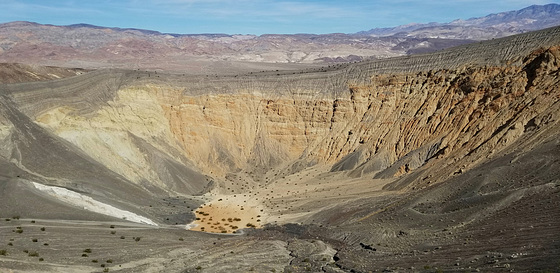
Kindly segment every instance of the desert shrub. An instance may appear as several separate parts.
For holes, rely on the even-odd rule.
[[[22,229],[18,229],[14,232],[19,233],[21,233],[19,234],[23,233],[23,230]]]
[[[82,252],[87,253],[92,253],[92,250],[89,248],[86,249]]]
[[[201,266],[198,266],[194,269],[199,270],[203,269],[202,268]]]
[[[32,238],[32,242],[38,242],[38,239],[34,238],[33,240]]]
[[[12,219],[19,220],[20,218],[20,216],[18,215],[14,216],[13,215]]]
[[[28,251],[28,256],[33,257],[37,257],[39,256],[38,252],[34,251],[30,251],[29,253]]]
[[[114,260],[110,259],[105,262],[107,263],[113,263],[113,261]]]
[[[110,228],[113,229],[115,228],[115,225],[110,225]]]
[[[179,241],[184,241],[184,239],[185,238],[181,237],[180,236]]]
[[[133,239],[137,242],[140,241],[141,237],[136,237]]]
[[[50,245],[47,243],[42,244],[45,246],[46,246]]]
[[[92,263],[98,263],[98,260],[96,259],[91,260]]]
[[[109,268],[104,268],[103,272],[109,272]]]
[[[7,250],[3,249],[0,249],[0,255],[5,256],[7,255]]]
[[[125,236],[121,236],[120,239],[125,239]]]
[[[40,257],[42,258],[39,258],[39,261],[44,261],[44,258]]]
[[[116,234],[116,231],[111,231],[111,234],[114,234],[112,235]]]
[[[13,246],[13,244],[14,243],[10,242],[9,241],[8,246]]]
[[[80,256],[84,257],[88,257],[88,254],[85,254],[85,253]]]
[[[45,227],[40,227],[42,228],[39,230],[44,231],[47,229]]]

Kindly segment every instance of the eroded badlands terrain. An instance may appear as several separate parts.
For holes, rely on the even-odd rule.
[[[449,49],[432,54],[332,66],[319,69],[265,71],[226,76],[172,74],[150,71],[107,70],[43,72],[58,80],[31,82],[22,75],[20,82],[0,85],[0,269],[27,272],[114,272],[254,272],[485,271],[531,271],[554,272],[560,270],[560,74],[560,27],[546,30]]]

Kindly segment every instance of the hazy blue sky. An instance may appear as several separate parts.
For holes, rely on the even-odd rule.
[[[410,23],[447,22],[460,18],[465,19],[482,16],[492,13],[519,9],[535,4],[560,3],[560,0],[503,0],[499,1],[477,0],[428,0],[418,1],[396,0],[361,0],[353,1],[313,0],[307,1],[295,0],[115,0],[0,0],[0,22],[19,21],[31,21],[46,24],[65,25],[79,23],[86,23],[102,26],[147,29],[170,33],[217,33],[240,34],[289,33],[351,33],[378,27],[387,27]]]

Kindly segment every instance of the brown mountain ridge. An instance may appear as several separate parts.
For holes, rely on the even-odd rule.
[[[444,23],[414,24],[348,34],[336,33],[319,35],[313,34],[280,35],[276,34],[253,35],[207,34],[168,34],[150,30],[113,28],[82,24],[64,26],[46,25],[28,22],[12,22],[0,24],[0,62],[88,69],[109,68],[174,71],[181,73],[195,73],[200,75],[245,72],[282,69],[302,69],[297,64],[305,64],[309,67],[325,66],[335,64],[431,52],[473,42],[492,39],[560,25],[560,6],[556,4],[534,5],[520,10],[488,15],[483,17]]]

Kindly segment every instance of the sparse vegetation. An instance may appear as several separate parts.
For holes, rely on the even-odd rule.
[[[4,249],[0,249],[0,255],[5,256],[6,256],[8,252],[6,252],[8,251]]]

